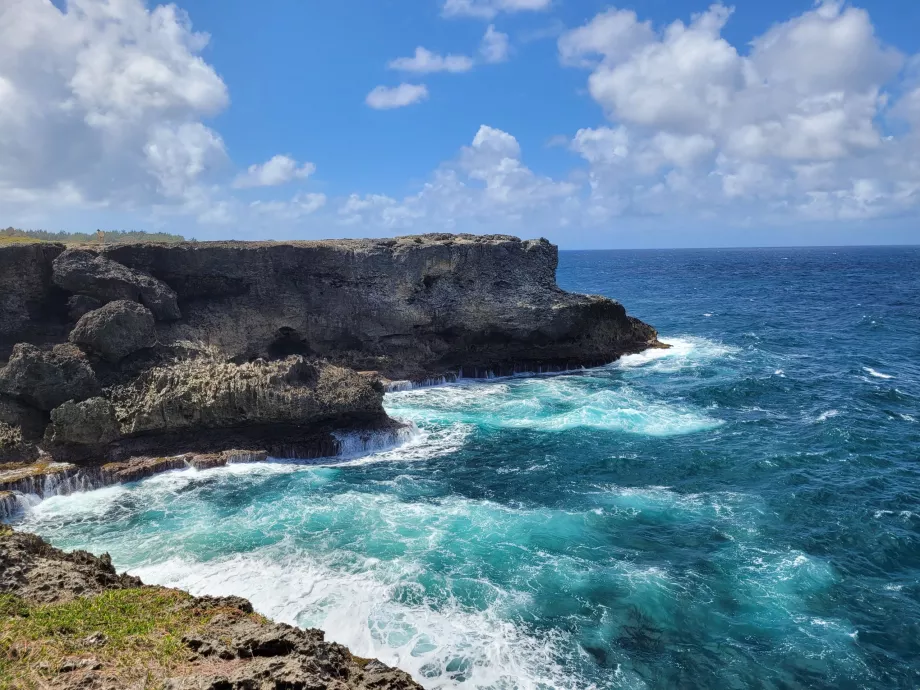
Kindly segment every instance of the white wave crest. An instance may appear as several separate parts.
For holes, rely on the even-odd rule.
[[[662,336],[662,341],[670,345],[668,349],[650,349],[638,354],[624,356],[611,365],[612,368],[627,370],[641,367],[660,372],[674,372],[684,368],[699,366],[720,358],[738,353],[740,348],[693,336],[668,338]]]
[[[867,372],[871,376],[882,379],[891,379],[895,377],[888,374],[882,373],[870,367],[863,367],[863,370]]]

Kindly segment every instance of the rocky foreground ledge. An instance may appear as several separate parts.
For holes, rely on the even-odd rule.
[[[14,532],[0,525],[0,688],[108,690],[163,688],[170,690],[209,690],[354,689],[397,690],[421,688],[407,674],[375,661],[353,656],[345,647],[325,641],[322,631],[300,629],[272,622],[253,612],[250,602],[240,598],[193,597],[177,590],[143,585],[138,578],[116,573],[107,555],[99,558],[85,552],[64,553],[33,535]]]
[[[439,234],[380,240],[348,240],[284,243],[220,243],[146,244],[77,248],[41,243],[0,247],[0,463],[14,463],[0,471],[1,491],[19,492],[19,475],[47,467],[60,474],[63,462],[96,471],[113,462],[172,468],[165,456],[213,454],[240,447],[254,454],[306,458],[337,454],[348,433],[397,435],[400,425],[387,417],[382,405],[385,388],[432,380],[558,370],[603,364],[658,344],[655,329],[630,316],[620,304],[604,297],[569,294],[556,285],[557,249],[545,240],[522,241],[514,237]]]

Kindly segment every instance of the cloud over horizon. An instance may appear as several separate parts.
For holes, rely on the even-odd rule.
[[[488,102],[481,105],[482,117],[470,122],[468,143],[456,142],[454,155],[416,179],[401,196],[368,188],[322,192],[323,161],[267,152],[260,163],[237,166],[214,118],[233,107],[227,84],[204,56],[210,37],[193,29],[189,17],[174,5],[148,7],[140,0],[68,0],[63,9],[41,0],[18,0],[0,9],[0,203],[14,219],[46,218],[55,209],[92,210],[155,225],[170,219],[203,229],[271,223],[280,234],[313,231],[379,233],[455,230],[545,233],[562,228],[603,228],[622,218],[713,219],[743,225],[753,219],[778,224],[895,218],[920,212],[920,57],[901,54],[878,37],[868,11],[833,0],[772,26],[744,46],[734,46],[722,36],[733,10],[717,3],[690,18],[662,24],[613,6],[559,35],[556,45],[558,69],[584,75],[585,94],[598,108],[596,121],[575,123],[564,137],[569,170],[545,175],[527,164],[515,133],[490,125]],[[482,41],[459,54],[418,46],[412,55],[389,60],[388,69],[415,75],[470,72],[476,64],[512,61],[510,35],[491,23],[496,17],[551,11],[549,0],[448,0],[441,5],[444,17],[484,19]],[[364,108],[372,118],[399,117],[430,107],[428,85],[407,82],[375,86],[367,83]]]

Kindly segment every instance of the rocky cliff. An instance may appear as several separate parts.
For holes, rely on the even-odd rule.
[[[51,243],[0,247],[0,358],[8,360],[0,375],[0,460],[23,459],[41,450],[68,461],[101,462],[139,453],[212,452],[236,446],[269,450],[283,438],[290,454],[314,454],[342,430],[393,426],[382,409],[383,380],[409,380],[563,369],[601,364],[657,344],[655,329],[627,315],[622,305],[607,298],[566,293],[556,285],[557,249],[545,240],[521,241],[510,236],[431,235],[379,240],[347,240],[286,243],[190,243],[174,245],[145,244],[69,249]]]

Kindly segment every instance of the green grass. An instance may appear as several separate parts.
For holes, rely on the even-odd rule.
[[[102,666],[100,672],[116,677],[126,685],[157,689],[169,671],[186,662],[190,651],[180,642],[183,636],[205,625],[217,614],[260,617],[233,609],[200,608],[189,594],[156,586],[121,590],[110,590],[98,595],[55,604],[33,604],[11,595],[0,595],[0,689],[45,688],[56,675],[63,659],[92,659]],[[88,638],[99,632],[106,637],[104,644],[94,644]]]

